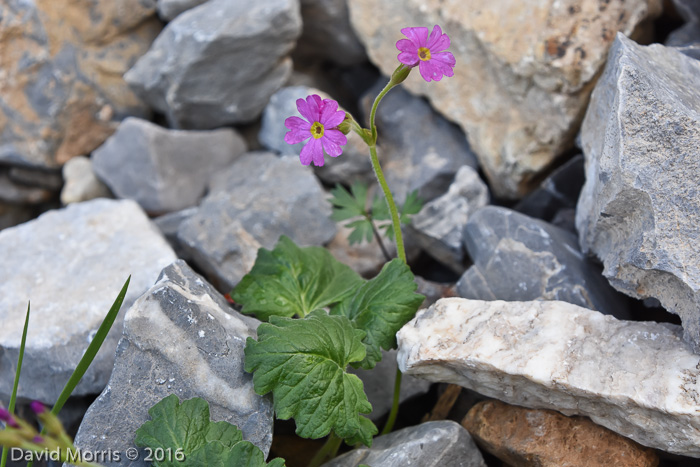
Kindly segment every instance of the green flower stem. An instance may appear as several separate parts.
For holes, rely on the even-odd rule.
[[[372,164],[375,174],[385,196],[386,201],[388,205],[392,220],[395,236],[398,257],[405,263],[407,263],[398,210],[379,163],[376,149],[376,145],[370,145],[369,148]]]
[[[389,416],[385,425],[380,435],[384,435],[390,433],[395,423],[398,413],[402,375],[401,371],[397,368],[396,372],[394,390],[392,406]]]
[[[334,458],[342,442],[342,438],[338,437],[332,430],[326,442],[319,450],[312,459],[309,464],[309,467],[318,467],[323,464],[326,459],[330,459]]]
[[[368,143],[372,165],[375,174],[385,196],[391,216],[395,237],[398,257],[405,263],[407,262],[401,229],[399,213],[390,190],[388,186],[379,162],[376,149],[377,131],[375,123],[376,111],[379,103],[390,90],[406,79],[411,70],[403,65],[399,66],[392,75],[391,79],[374,100],[370,114],[370,124],[371,144]],[[393,400],[392,406],[388,420],[381,434],[389,433],[393,428],[398,413],[400,389],[401,385],[402,375],[399,369],[397,369],[395,380]]]

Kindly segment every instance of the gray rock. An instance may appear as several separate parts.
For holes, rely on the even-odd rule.
[[[93,170],[93,165],[91,160],[84,156],[78,156],[71,159],[64,165],[62,170],[65,183],[60,195],[61,203],[65,205],[89,200],[102,197],[112,197],[111,193],[108,187],[98,179]]]
[[[577,155],[555,170],[541,183],[539,187],[521,200],[513,209],[520,213],[559,225],[553,221],[558,218],[563,222],[563,216],[568,216],[568,212],[575,209],[581,189],[585,181],[584,164],[584,159],[582,155]],[[567,222],[559,226],[576,234],[574,223]]]
[[[43,203],[47,201],[53,196],[53,192],[44,188],[30,186],[16,182],[10,178],[9,168],[0,167],[0,202],[4,202],[12,204],[34,205]]]
[[[696,21],[696,22],[700,21],[700,0],[672,0],[676,10],[680,15],[684,19],[688,22]]]
[[[69,0],[46,2],[18,0],[7,0],[0,3],[0,50],[6,52],[2,58],[0,85],[0,161],[36,167],[58,168],[74,156],[88,153],[100,145],[114,130],[118,121],[128,115],[149,116],[149,110],[128,87],[121,76],[148,48],[162,27],[155,14],[155,1],[134,0],[73,2]]]
[[[700,250],[696,247],[700,241],[700,199],[698,188],[700,131],[700,62],[662,45],[640,46],[619,34],[609,56],[609,62],[595,89],[583,123],[581,140],[586,160],[586,181],[578,204],[576,222],[582,251],[599,257],[605,266],[604,275],[615,288],[635,298],[656,297],[668,311],[681,316],[685,338],[700,353]]]
[[[284,125],[284,121],[291,116],[300,116],[296,104],[296,99],[303,99],[312,94],[316,94],[325,99],[332,97],[317,89],[305,86],[289,86],[281,89],[271,96],[270,100],[263,113],[259,137],[260,142],[264,147],[285,155],[294,155],[298,157],[305,143],[290,145],[284,141],[284,137],[288,130]],[[368,148],[362,139],[356,133],[352,132],[347,135],[348,143],[344,148],[342,154],[336,158],[326,157],[326,164],[322,167],[313,167],[320,179],[328,183],[347,183],[357,180],[369,182],[374,180]]]
[[[378,155],[388,183],[398,203],[402,203],[408,193],[418,189],[419,196],[427,202],[445,193],[445,186],[452,182],[458,169],[465,164],[477,169],[476,156],[472,153],[464,133],[456,126],[434,111],[425,99],[412,96],[402,88],[400,87],[391,90],[383,99],[377,110],[376,121],[379,134],[378,143]],[[374,98],[386,84],[387,78],[381,78],[376,84],[362,99],[362,107],[367,117]]]
[[[331,242],[326,246],[330,253],[339,261],[349,266],[359,274],[365,277],[374,277],[380,270],[382,266],[386,263],[386,259],[379,245],[375,239],[370,242],[357,243],[350,245],[348,238],[352,229],[345,227],[345,221],[337,224],[337,233]],[[395,243],[383,237],[384,246],[392,257],[396,257],[396,248]]]
[[[615,316],[622,319],[628,317],[625,297],[617,293],[602,277],[600,267],[592,263],[579,251],[576,238],[573,234],[541,221],[502,207],[488,206],[471,215],[464,232],[465,246],[474,263],[462,276],[457,284],[458,295],[465,298],[485,300],[527,301],[532,300],[560,300]]]
[[[228,292],[252,267],[259,247],[273,248],[281,235],[286,235],[301,246],[325,244],[333,238],[336,232],[335,223],[329,219],[331,209],[325,193],[310,168],[301,165],[297,157],[278,157],[271,153],[255,152],[245,155],[213,178],[210,193],[204,200],[197,212],[182,223],[178,231],[178,239],[198,267],[205,272],[219,290]]]
[[[122,122],[116,132],[92,156],[94,171],[112,190],[116,196],[135,200],[149,213],[159,213],[175,211],[196,205],[204,195],[211,176],[230,164],[246,151],[246,143],[233,129],[222,129],[210,131],[192,131],[168,130],[144,120],[129,118]]]
[[[682,455],[700,458],[700,372],[697,355],[682,340],[680,327],[665,323],[625,321],[564,302],[556,301],[515,302],[470,300],[449,298],[439,301],[430,308],[423,310],[397,333],[399,366],[405,373],[432,381],[453,383],[512,404],[532,408],[546,408],[556,410],[566,415],[582,415],[590,417],[592,421],[647,446]]]
[[[10,166],[8,173],[9,178],[16,183],[34,187],[42,188],[51,191],[59,191],[63,185],[63,181],[60,170],[35,167],[19,166]]]
[[[301,22],[298,0],[243,0],[239,1],[211,0],[180,15],[170,22],[154,42],[151,48],[124,76],[132,89],[154,108],[165,114],[171,125],[176,128],[209,129],[230,124],[252,122],[260,115],[272,94],[283,85],[291,71],[291,60],[287,57],[301,31]]]
[[[244,371],[244,350],[246,337],[256,337],[257,320],[239,314],[230,308],[224,298],[182,261],[177,261],[163,270],[155,285],[134,303],[124,318],[124,333],[117,349],[115,365],[108,385],[87,412],[76,438],[76,445],[83,450],[95,452],[111,450],[123,453],[134,446],[135,431],[149,419],[148,409],[168,395],[175,394],[182,400],[199,397],[209,401],[212,420],[225,420],[239,427],[244,437],[267,453],[271,444],[273,416],[272,404],[269,398],[258,396],[253,389],[252,375]],[[108,466],[149,466],[144,460],[145,451],[140,450],[140,460],[101,463]]]
[[[124,310],[153,283],[161,269],[175,259],[173,251],[136,203],[127,200],[119,201],[100,199],[71,205],[64,209],[51,211],[30,222],[0,231],[0,255],[3,259],[3,266],[0,270],[0,359],[0,394],[7,395],[11,391],[27,304],[31,300],[31,317],[18,396],[53,404],[129,275],[131,280],[123,306]],[[101,350],[73,395],[98,394],[106,384],[114,362],[114,353],[121,331],[123,313],[120,314]]]
[[[369,417],[375,421],[388,414],[392,406],[394,389],[394,382],[397,370],[396,350],[382,350],[382,360],[371,370],[348,368],[349,372],[355,374],[362,380],[364,390],[372,407],[372,411]],[[413,397],[427,393],[432,383],[428,381],[405,375],[402,379],[399,400],[403,402]]]
[[[670,34],[665,42],[665,46],[675,47],[682,53],[696,59],[700,59],[700,19],[687,23],[679,29],[677,29]]]
[[[163,20],[168,21],[172,20],[181,13],[197,6],[207,1],[208,0],[158,0],[157,5],[158,14]]]
[[[342,66],[349,66],[358,64],[367,60],[364,48],[357,37],[350,23],[348,7],[348,0],[300,0],[303,25],[303,30],[294,53],[304,58],[313,58],[327,60]]]
[[[364,447],[352,451],[322,465],[326,467],[352,467],[363,464],[379,467],[402,467],[412,465],[423,467],[487,467],[476,445],[466,429],[454,421],[440,421],[428,422],[375,438],[371,449]]]
[[[419,245],[433,257],[459,273],[464,272],[463,230],[471,214],[480,208],[488,204],[489,200],[488,188],[481,180],[476,170],[469,166],[464,166],[458,169],[454,182],[450,186],[447,193],[426,204],[419,213],[414,216],[410,225]]]
[[[188,254],[180,243],[177,234],[181,224],[187,219],[193,215],[198,211],[198,207],[192,207],[186,209],[165,214],[154,219],[154,222],[158,227],[176,253],[178,257],[187,261],[191,259]]]

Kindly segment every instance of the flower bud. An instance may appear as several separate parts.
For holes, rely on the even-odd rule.
[[[410,73],[413,68],[402,64],[392,73],[391,80],[392,83],[398,84],[406,80]]]
[[[30,402],[30,407],[34,413],[38,415],[43,413],[46,411],[46,407],[39,401],[34,401]]]
[[[19,425],[14,417],[8,410],[4,408],[0,408],[0,421],[4,422],[10,427],[15,428],[19,428]]]
[[[337,129],[343,133],[344,135],[348,135],[352,129],[352,124],[353,120],[349,113],[347,112],[346,111],[344,120],[337,126]]]

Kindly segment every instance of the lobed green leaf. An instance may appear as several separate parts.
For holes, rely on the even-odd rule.
[[[415,279],[408,266],[399,259],[394,259],[385,265],[376,277],[364,283],[357,291],[351,300],[342,303],[332,309],[331,314],[346,316],[356,328],[365,331],[366,335],[362,341],[366,348],[366,357],[359,363],[352,366],[372,369],[382,358],[381,349],[389,350],[396,347],[396,334],[400,328],[412,318],[425,297],[414,292],[417,287]]]
[[[359,414],[371,412],[372,408],[364,392],[361,380],[356,376],[346,372],[347,364],[364,360],[366,352],[362,342],[365,332],[354,328],[345,316],[330,316],[320,309],[312,312],[302,319],[294,319],[272,316],[269,323],[262,323],[258,329],[258,341],[248,338],[245,350],[245,370],[254,373],[253,381],[256,392],[262,395],[272,392],[276,416],[281,419],[295,418],[298,435],[307,438],[321,438],[333,431],[341,438],[371,446],[372,436],[378,432],[373,423]]]
[[[300,248],[286,236],[282,236],[273,251],[260,248],[254,267],[241,281],[235,289],[232,295],[233,300],[243,305],[242,312],[255,315],[265,322],[273,315],[291,317],[295,315],[303,317],[312,311],[333,305],[352,295],[364,280],[349,267],[338,261],[325,249],[320,247]]]
[[[340,184],[330,191],[332,196],[330,200],[333,208],[331,219],[337,222],[360,216],[366,216],[367,185],[360,182],[355,182],[351,187],[351,193]]]

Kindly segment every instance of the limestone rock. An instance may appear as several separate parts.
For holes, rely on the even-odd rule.
[[[295,52],[298,56],[327,60],[342,66],[349,66],[358,64],[367,60],[364,48],[358,39],[350,23],[348,7],[348,0],[300,0],[303,25],[302,35],[299,39]]]
[[[198,211],[198,207],[191,207],[186,209],[165,214],[154,219],[153,220],[174,250],[179,258],[188,261],[191,259],[188,254],[180,243],[177,234],[181,224],[187,219],[193,215]]]
[[[195,7],[207,1],[208,0],[158,0],[157,4],[157,8],[159,16],[166,21],[172,21],[176,16],[185,11]]]
[[[30,186],[20,183],[16,183],[10,176],[9,169],[4,167],[0,166],[0,202],[4,202],[12,204],[37,205],[47,201],[54,195],[51,191],[44,188]]]
[[[177,236],[180,242],[198,267],[208,275],[210,280],[219,290],[228,292],[250,269],[254,263],[259,247],[273,248],[281,235],[286,235],[301,246],[325,244],[333,238],[336,232],[335,223],[329,219],[331,209],[325,193],[310,168],[301,165],[297,157],[280,158],[271,153],[253,152],[243,156],[212,179],[210,194],[204,200],[195,214],[181,223]]]
[[[371,449],[361,447],[323,464],[324,467],[352,467],[363,464],[386,467],[401,467],[411,465],[426,467],[440,467],[444,466],[465,467],[487,467],[479,451],[467,431],[458,424],[452,421],[434,421],[407,428],[375,438]]]
[[[470,433],[481,447],[510,465],[546,467],[579,466],[657,467],[659,460],[655,452],[598,425],[583,417],[567,417],[557,412],[548,410],[534,410],[510,405],[494,400],[479,402],[469,412],[461,423]]]
[[[148,110],[130,90],[120,76],[145,52],[161,29],[160,23],[155,16],[155,2],[138,0],[116,0],[107,2],[64,0],[9,0],[0,5],[0,136],[0,161],[56,168],[72,157],[88,153],[97,147],[114,131],[116,121],[127,115],[147,116]]]
[[[687,23],[679,29],[677,29],[670,34],[665,42],[665,46],[670,46],[675,48],[682,53],[697,60],[700,60],[700,19],[699,21]]]
[[[587,259],[579,252],[575,235],[541,221],[502,207],[488,206],[472,214],[464,230],[465,246],[474,263],[463,275],[457,283],[458,296],[471,299],[519,301],[540,300],[559,300],[592,309],[624,319],[629,317],[625,297],[615,291],[603,278],[600,267]]]
[[[618,34],[605,70],[595,89],[582,129],[581,141],[586,159],[586,181],[578,204],[576,222],[582,251],[599,257],[605,266],[604,274],[615,288],[635,298],[657,297],[665,309],[682,317],[685,338],[700,353],[700,250],[696,247],[700,239],[700,198],[698,188],[700,169],[700,63],[671,48],[660,45],[640,46]]]
[[[447,185],[452,182],[458,169],[466,164],[476,169],[478,164],[464,134],[460,129],[433,110],[424,99],[412,96],[401,87],[397,87],[387,94],[382,100],[377,110],[376,121],[379,133],[378,146],[378,155],[388,183],[397,202],[402,203],[409,192],[417,189],[423,201],[429,201],[443,194]],[[375,97],[387,83],[388,78],[381,78],[362,98],[362,107],[367,118]]]
[[[426,204],[419,213],[413,216],[410,226],[419,245],[437,260],[450,267],[459,273],[463,272],[464,266],[463,231],[471,214],[488,204],[489,200],[488,188],[480,179],[477,171],[469,166],[462,166],[456,173],[454,182],[450,186],[447,193]]]
[[[104,197],[111,197],[111,193],[108,187],[98,179],[93,170],[93,165],[91,160],[84,156],[76,156],[68,161],[63,167],[62,171],[65,183],[60,195],[61,203],[65,205],[86,201],[97,198]]]
[[[679,326],[664,323],[620,321],[610,316],[560,301],[509,302],[497,301],[488,302],[453,298],[447,298],[422,311],[397,334],[399,346],[398,360],[400,369],[408,374],[437,382],[451,382],[509,403],[531,408],[554,409],[566,415],[586,415],[594,422],[646,446],[692,457],[700,457],[700,415],[696,409],[700,403],[700,360],[682,340]]]
[[[31,315],[21,379],[19,396],[53,404],[129,275],[131,280],[123,306],[125,311],[154,281],[163,267],[175,260],[175,254],[137,204],[132,201],[98,200],[73,204],[64,209],[51,211],[30,222],[0,231],[0,255],[3,259],[3,266],[0,270],[0,359],[0,394],[8,395],[11,391],[27,305],[31,299]],[[101,350],[73,395],[98,394],[106,384],[114,362],[114,352],[121,333],[123,311],[119,316]]]
[[[688,22],[700,22],[700,0],[672,0],[673,6],[674,4],[676,10],[680,15],[684,19]]]
[[[260,115],[272,94],[283,85],[291,71],[291,60],[287,57],[301,31],[301,22],[298,0],[239,0],[211,0],[183,13],[170,22],[154,42],[152,47],[124,76],[134,91],[156,110],[165,114],[171,126],[176,128],[209,129],[231,124],[252,122]]]
[[[605,62],[608,50],[618,30],[630,36],[645,19],[654,18],[661,10],[660,0],[594,1],[563,0],[554,3],[549,0],[480,0],[470,2],[467,9],[461,0],[358,0],[349,2],[351,22],[374,64],[387,76],[398,66],[395,42],[403,37],[400,32],[403,27],[441,25],[451,39],[451,50],[457,62],[454,77],[426,84],[416,72],[404,83],[411,92],[427,96],[435,108],[464,129],[495,194],[500,197],[520,197],[532,188],[538,174],[560,154],[572,146],[595,79]]]
[[[154,213],[172,212],[196,205],[204,195],[211,177],[233,162],[238,157],[246,152],[246,144],[242,137],[232,129],[221,129],[210,131],[194,131],[168,130],[144,120],[129,118],[120,124],[118,129],[92,156],[94,170],[99,178],[109,186],[117,197],[136,200],[147,212]]]
[[[273,410],[271,400],[254,393],[252,375],[244,371],[244,350],[246,337],[256,337],[257,320],[240,315],[229,307],[225,299],[182,261],[177,261],[164,269],[154,286],[135,302],[125,316],[123,337],[119,343],[113,372],[108,385],[87,412],[76,438],[76,445],[81,449],[94,452],[111,450],[123,453],[134,446],[135,431],[149,419],[148,409],[168,395],[175,394],[182,400],[199,397],[209,401],[212,420],[224,420],[240,427],[244,437],[267,453],[272,439]],[[141,449],[140,460],[131,462],[126,459],[104,465],[139,467],[149,465],[144,459],[146,452]]]
[[[290,155],[298,157],[305,143],[290,145],[284,141],[284,137],[288,130],[284,125],[284,121],[291,116],[300,116],[296,104],[296,99],[303,99],[312,94],[316,94],[325,99],[333,99],[329,95],[315,88],[306,86],[289,86],[281,89],[273,94],[263,113],[261,126],[258,138],[261,144],[268,149],[272,150],[284,155]],[[326,164],[322,167],[313,166],[315,172],[320,179],[328,183],[348,183],[358,179],[368,182],[375,181],[367,146],[357,134],[352,132],[347,135],[348,143],[343,149],[342,155],[335,158],[326,156]]]

